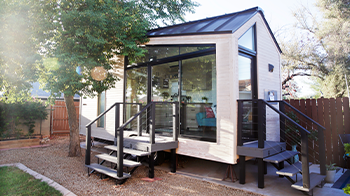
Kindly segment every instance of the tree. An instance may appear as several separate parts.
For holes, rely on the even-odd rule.
[[[79,133],[73,101],[73,95],[77,93],[86,95],[91,97],[113,87],[118,78],[112,72],[115,67],[116,63],[112,58],[116,55],[127,55],[131,61],[143,55],[144,50],[137,45],[148,42],[146,35],[147,30],[156,26],[160,22],[163,24],[173,23],[179,20],[183,20],[184,13],[191,12],[196,4],[189,0],[151,0],[106,0],[102,1],[90,0],[60,0],[54,1],[44,0],[42,1],[34,1],[39,16],[37,23],[42,34],[38,39],[42,47],[41,53],[45,59],[40,67],[40,79],[45,89],[50,90],[53,96],[63,92],[68,113],[70,129],[70,137],[69,156],[77,156],[81,155],[79,137]],[[107,72],[107,76],[103,81],[98,81],[93,78],[90,73],[96,67],[103,67]],[[77,69],[82,71],[77,73]]]
[[[0,79],[0,92],[3,92],[4,101],[11,102],[21,101],[28,98],[30,95],[29,91],[31,87],[31,83],[36,81],[38,76],[36,68],[37,64],[37,61],[41,59],[40,55],[37,53],[38,49],[35,40],[36,34],[33,20],[34,18],[30,11],[31,9],[31,5],[28,1],[18,0],[0,1]]]
[[[350,22],[349,15],[350,6],[347,1],[339,0],[318,0],[317,7],[320,8],[323,18],[317,17],[304,6],[293,13],[297,21],[296,27],[303,32],[301,36],[293,35],[294,40],[285,40],[281,42],[281,47],[284,53],[282,61],[282,66],[287,74],[282,85],[296,76],[314,76],[315,80],[320,83],[321,90],[325,97],[343,97],[346,93],[345,73],[348,76],[350,72],[349,56],[350,52],[350,40],[348,33],[350,30]]]

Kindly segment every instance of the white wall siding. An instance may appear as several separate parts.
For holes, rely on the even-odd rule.
[[[115,57],[113,58],[117,63],[113,69],[113,73],[117,75],[120,80],[115,83],[115,88],[106,91],[106,106],[106,110],[116,102],[123,102],[123,90],[124,82],[123,78],[124,70],[124,56],[119,57]],[[93,98],[86,97],[81,99],[82,104],[81,105],[81,119],[80,134],[85,134],[86,130],[85,126],[97,117],[98,100],[97,96]],[[99,128],[95,122],[92,126],[92,130],[96,130],[107,131],[109,134],[114,135],[115,119],[115,110],[114,108],[106,114],[105,119],[105,128]],[[121,120],[122,118],[122,112],[121,114]],[[106,137],[101,139],[107,139]],[[122,111],[122,105],[121,108]],[[122,120],[119,121],[122,122]]]
[[[264,99],[265,90],[276,90],[278,100],[282,99],[281,98],[281,75],[280,58],[280,54],[278,49],[265,24],[261,15],[257,14],[249,21],[244,25],[234,34],[237,40],[242,35],[252,26],[256,24],[257,56],[258,88],[258,99]],[[267,134],[266,139],[273,141],[279,141],[279,116],[274,111],[267,107],[266,112],[266,130]],[[274,70],[272,73],[268,71],[268,64],[274,65]],[[280,106],[274,105],[277,109]],[[236,67],[238,67],[238,60],[237,63]],[[238,77],[238,74],[235,76]],[[238,79],[236,82],[238,83]]]

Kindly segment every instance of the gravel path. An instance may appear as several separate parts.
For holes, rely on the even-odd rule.
[[[159,170],[155,170],[155,177],[162,179],[154,182],[145,182],[140,179],[148,176],[148,168],[142,166],[137,169],[132,176],[126,183],[120,186],[115,186],[115,179],[108,179],[101,180],[98,175],[94,174],[88,177],[86,168],[84,165],[84,157],[67,157],[68,151],[68,146],[69,142],[67,137],[59,137],[50,141],[51,146],[43,148],[17,149],[0,151],[0,164],[17,163],[21,163],[33,170],[55,181],[68,189],[78,195],[158,195],[209,195],[207,196],[218,195],[256,196],[261,195],[237,189],[227,187],[176,174],[172,175],[165,171]],[[96,160],[91,161],[96,163]]]

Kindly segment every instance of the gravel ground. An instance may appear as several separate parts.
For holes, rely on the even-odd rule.
[[[33,170],[55,181],[68,189],[78,195],[167,195],[226,195],[249,196],[258,196],[259,194],[249,192],[195,179],[177,174],[173,175],[165,171],[155,169],[155,177],[162,179],[154,182],[149,182],[143,181],[140,179],[148,176],[148,168],[141,166],[134,172],[131,178],[122,185],[116,187],[114,179],[109,178],[101,180],[98,175],[94,174],[88,177],[86,168],[84,165],[84,157],[67,157],[69,141],[67,137],[58,137],[48,142],[53,146],[41,148],[19,149],[0,151],[0,164],[15,163],[21,163]],[[91,161],[96,163],[96,160]]]

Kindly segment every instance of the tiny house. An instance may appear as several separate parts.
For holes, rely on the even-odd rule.
[[[279,142],[281,138],[280,127],[281,115],[275,112],[275,108],[279,108],[281,104],[277,102],[269,108],[265,106],[264,110],[259,110],[251,100],[259,100],[276,101],[281,100],[281,50],[264,16],[263,12],[258,6],[247,10],[151,30],[147,34],[150,41],[143,46],[147,52],[139,62],[130,64],[127,57],[119,57],[120,64],[115,72],[121,79],[114,88],[102,93],[96,99],[81,98],[80,133],[89,136],[106,140],[123,143],[124,147],[141,148],[139,143],[118,140],[116,135],[120,132],[120,123],[125,137],[136,135],[140,136],[142,132],[149,134],[153,144],[170,137],[173,141],[166,145],[146,146],[143,150],[152,152],[171,149],[178,154],[229,164],[237,164],[238,158],[243,162],[250,154],[262,160],[263,156],[258,153],[244,149],[244,144],[263,138],[264,141]],[[264,136],[260,137],[258,129],[259,111],[264,111]],[[116,104],[115,112],[106,112],[110,108]],[[239,101],[237,100],[250,100],[250,105]],[[241,173],[241,183],[244,183],[244,174]],[[91,132],[87,134],[85,124]],[[263,187],[263,183],[259,182],[259,187]],[[105,114],[94,120],[101,113]],[[259,141],[259,148],[263,146]],[[96,121],[96,124],[88,123]]]
[[[151,41],[144,46],[148,51],[142,62],[135,65],[126,65],[124,69],[118,70],[121,78],[116,84],[116,88],[111,89],[100,95],[95,99],[81,98],[81,133],[85,134],[85,126],[106,108],[117,102],[140,103],[145,104],[149,101],[176,101],[181,103],[180,110],[180,121],[179,147],[176,153],[230,164],[235,164],[237,160],[236,144],[237,138],[237,99],[263,98],[266,90],[273,90],[277,99],[281,99],[280,49],[268,25],[260,8],[253,8],[239,12],[152,30],[147,34]],[[93,129],[99,129],[114,134],[114,114],[106,114],[105,118],[99,121]],[[171,126],[171,122],[166,112],[168,107],[164,106],[155,112],[159,129]],[[151,75],[152,85],[151,92],[147,92],[148,75]],[[269,71],[269,64],[274,66],[273,72]],[[245,137],[255,137],[253,133]],[[130,113],[131,109],[127,108],[126,113]],[[149,66],[151,73],[148,72]]]

